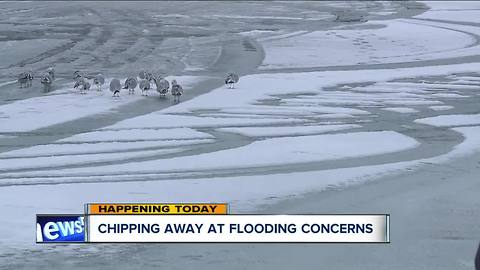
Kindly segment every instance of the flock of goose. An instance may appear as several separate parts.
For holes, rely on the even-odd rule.
[[[115,78],[110,81],[109,89],[113,93],[113,97],[119,97],[121,89],[127,89],[129,94],[135,94],[135,90],[138,85],[142,93],[142,96],[148,96],[148,91],[152,88],[152,84],[155,86],[161,97],[165,97],[169,90],[174,97],[175,102],[178,102],[183,92],[182,86],[177,83],[176,80],[172,80],[170,90],[170,82],[161,76],[155,76],[151,73],[142,70],[137,76],[130,76],[124,81],[123,88],[119,79]],[[81,94],[85,94],[87,90],[90,90],[91,84],[88,80],[93,80],[93,84],[97,87],[97,91],[102,91],[102,86],[105,82],[105,78],[102,74],[98,74],[92,77],[85,75],[83,72],[76,70],[73,75],[73,79],[75,80],[74,89],[78,89]]]
[[[130,76],[124,81],[123,88],[119,79],[115,78],[110,81],[109,89],[113,93],[113,97],[119,97],[121,89],[127,89],[129,95],[135,94],[135,90],[137,86],[139,87],[143,96],[148,96],[148,92],[154,85],[161,98],[165,97],[169,91],[174,98],[174,102],[179,102],[183,91],[182,86],[178,84],[176,80],[172,80],[171,83],[161,76],[154,76],[152,73],[144,71],[140,71],[138,76]],[[73,73],[73,79],[75,80],[74,89],[79,90],[81,94],[85,94],[91,87],[90,80],[95,85],[98,91],[102,91],[102,87],[105,83],[105,77],[101,73],[94,76],[89,76],[78,70]],[[42,77],[40,82],[44,85],[45,91],[50,91],[55,78],[55,73],[53,68],[48,68]],[[31,87],[34,76],[32,71],[23,72],[18,75],[18,83],[20,88]],[[235,84],[239,81],[239,77],[237,74],[229,72],[225,78],[225,83],[229,89],[233,89]]]

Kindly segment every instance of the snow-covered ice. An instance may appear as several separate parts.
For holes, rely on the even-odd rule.
[[[480,127],[455,128],[467,137],[452,153],[440,158],[379,165],[306,172],[252,176],[156,181],[65,184],[61,185],[19,186],[3,187],[0,191],[0,195],[3,199],[0,204],[0,209],[4,215],[4,220],[7,230],[0,231],[0,240],[18,248],[26,245],[31,242],[31,224],[24,222],[23,216],[33,216],[37,213],[75,213],[83,211],[83,203],[92,201],[111,202],[158,202],[158,197],[163,201],[174,202],[197,201],[217,201],[228,202],[239,213],[252,211],[259,205],[267,203],[274,203],[285,197],[297,197],[310,192],[343,185],[360,183],[412,169],[426,163],[444,163],[454,156],[463,155],[480,150]],[[68,198],[68,200],[62,201],[62,206],[58,206],[58,198]],[[15,208],[10,207],[12,202],[17,203]],[[49,196],[38,196],[38,194],[49,194]],[[255,185],[255,189],[250,188]]]
[[[274,118],[251,119],[231,118],[197,117],[199,116],[181,115],[165,114],[160,112],[153,113],[121,121],[113,125],[105,127],[104,129],[127,129],[150,128],[178,128],[187,127],[191,128],[208,127],[237,126],[254,125],[277,124],[288,124],[307,122],[306,120],[291,118],[282,119]]]
[[[0,132],[24,132],[66,122],[80,118],[106,112],[114,109],[120,106],[140,100],[145,97],[140,96],[137,88],[137,95],[124,95],[119,98],[112,99],[110,91],[104,89],[101,93],[93,89],[85,95],[81,95],[77,92],[73,91],[73,87],[68,86],[60,89],[47,95],[17,101],[0,106]],[[184,82],[187,88],[200,79],[190,76],[176,76],[177,81]]]
[[[436,111],[440,111],[449,110],[454,108],[453,106],[445,105],[441,106],[443,105],[438,105],[440,106],[429,106],[429,108]]]
[[[114,174],[148,173],[183,172],[203,170],[226,169],[256,167],[293,164],[298,163],[323,161],[382,154],[395,152],[413,148],[419,145],[416,140],[392,131],[379,131],[377,132],[356,132],[352,133],[273,138],[254,142],[246,146],[197,155],[138,162],[134,162],[118,165],[110,165],[57,170],[48,174],[52,176],[69,175],[84,175],[97,174],[101,175]],[[33,175],[28,172],[22,175]]]
[[[392,107],[388,108],[383,108],[383,110],[395,112],[400,113],[416,113],[419,111],[417,110],[412,108],[402,107]]]
[[[101,130],[78,134],[70,137],[59,140],[59,142],[119,142],[126,141],[157,140],[193,139],[201,139],[212,138],[212,135],[189,128],[173,128],[169,129],[134,129],[112,130]]]
[[[56,143],[32,146],[33,147],[23,148],[2,153],[0,153],[0,158],[8,158],[29,157],[44,156],[49,157],[59,155],[91,154],[98,153],[116,152],[132,150],[143,150],[161,147],[174,147],[214,142],[214,139],[184,139],[180,140],[137,141],[121,142],[86,142],[64,143]]]
[[[139,100],[139,96],[127,97],[123,97],[119,99],[113,100],[110,93],[93,91],[87,95],[81,95],[73,93],[67,93],[37,97],[18,101],[8,104],[0,106],[0,132],[22,132],[29,131],[56,124],[99,113],[113,109],[118,106]]]
[[[349,124],[347,125],[330,125],[308,126],[295,126],[273,127],[250,127],[228,128],[221,128],[217,130],[225,132],[237,133],[245,136],[254,137],[281,136],[294,136],[324,133],[334,131],[338,131],[351,129],[360,127],[360,125]]]
[[[478,125],[480,125],[480,114],[474,114],[466,115],[468,114],[459,115],[455,115],[442,115],[438,116],[418,119],[414,121],[418,123],[431,125],[440,127],[442,126],[446,127],[451,126]]]
[[[419,76],[436,76],[462,72],[467,72],[480,68],[480,64],[476,63],[465,64],[443,65],[423,67],[387,69],[340,71],[311,72],[289,73],[261,74],[250,75],[242,77],[241,87],[229,91],[223,87],[218,88],[196,98],[166,109],[162,112],[131,119],[118,123],[117,127],[139,127],[132,123],[138,121],[138,125],[156,126],[173,126],[169,124],[150,124],[157,118],[171,117],[181,119],[186,116],[165,116],[164,113],[189,113],[200,110],[220,110],[225,111],[245,107],[249,108],[263,100],[278,99],[278,95],[303,95],[307,93],[313,96],[303,96],[295,98],[281,98],[279,102],[284,102],[284,105],[295,105],[288,109],[303,110],[307,105],[328,104],[332,113],[337,107],[339,113],[345,113],[345,107],[340,106],[336,107],[331,105],[376,105],[380,104],[411,105],[443,104],[442,102],[427,95],[417,95],[426,94],[425,90],[436,91],[445,91],[446,86],[442,84],[425,84],[396,82],[392,83],[387,81],[398,79]],[[355,88],[348,92],[340,92],[322,91],[326,87],[332,87],[339,84],[354,83],[365,83],[374,82],[385,84],[377,86],[375,85],[357,89],[359,90],[380,88],[390,92],[399,92],[394,94],[365,93],[357,92]],[[468,89],[468,86],[456,85],[448,85],[448,88]],[[212,126],[219,120],[212,119]],[[470,86],[475,90],[479,87]]]
[[[31,230],[32,224],[23,221],[25,216],[33,216],[37,213],[46,213],[67,214],[83,212],[83,202],[156,202],[160,201],[169,202],[204,201],[221,202],[229,202],[236,212],[245,212],[254,209],[256,205],[267,202],[266,198],[290,196],[341,184],[355,183],[401,170],[405,165],[390,164],[368,167],[285,174],[275,174],[267,176],[250,176],[204,179],[194,179],[159,181],[76,184],[36,186],[3,187],[0,191],[0,195],[3,199],[0,203],[0,209],[3,214],[6,230],[0,231],[0,241],[9,243],[16,248],[24,246],[31,242]],[[68,198],[59,205],[59,198]],[[14,201],[17,207],[10,207]],[[48,194],[48,196],[38,196],[38,194]],[[255,189],[250,188],[255,185]]]
[[[414,20],[398,20],[371,22],[366,24],[373,25],[378,24],[386,26],[378,29],[364,30],[339,30],[317,31],[294,36],[290,38],[263,42],[266,52],[266,57],[261,67],[263,69],[271,69],[301,67],[335,66],[344,65],[390,63],[416,61],[449,57],[452,53],[457,54],[462,49],[474,44],[475,40],[468,34],[452,30],[439,28],[434,26],[413,21]],[[296,49],[294,54],[288,53],[293,47]],[[455,42],[442,42],[445,40],[455,40]]]
[[[146,150],[142,151],[135,151],[111,153],[87,154],[81,154],[61,155],[53,156],[31,157],[7,158],[0,159],[0,171],[39,168],[43,168],[55,166],[60,166],[83,165],[99,162],[110,162],[127,160],[131,158],[150,157],[182,151],[183,150],[178,148],[176,149]]]
[[[462,22],[478,22],[478,18],[480,15],[480,5],[475,1],[421,1],[431,8],[424,13],[421,14],[415,17],[417,18],[428,19],[434,19],[451,21]]]

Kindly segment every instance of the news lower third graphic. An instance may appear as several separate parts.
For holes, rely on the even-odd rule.
[[[390,243],[390,218],[388,214],[334,215],[271,215],[229,214],[229,204],[218,203],[93,203],[85,205],[85,213],[77,215],[37,215],[36,234],[37,243]]]

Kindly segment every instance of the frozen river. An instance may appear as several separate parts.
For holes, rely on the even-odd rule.
[[[475,3],[356,2],[214,2],[103,2],[1,3],[0,44],[0,174],[0,205],[6,230],[0,233],[0,269],[55,269],[73,265],[93,269],[143,268],[148,269],[259,269],[299,267],[321,269],[417,269],[420,264],[429,269],[471,269],[474,249],[478,244],[478,210],[477,154],[480,149],[480,95],[478,91],[480,84],[480,36],[479,5]],[[144,245],[36,246],[33,242],[35,213],[75,213],[83,211],[83,203],[94,201],[227,201],[234,213],[391,213],[393,231],[392,244],[379,246],[317,245]],[[155,91],[148,97],[123,95],[114,101],[107,91],[78,95],[73,89],[72,73],[77,69],[123,79],[144,69],[175,79],[184,85],[186,92],[181,103],[174,105],[171,99],[160,99]],[[54,92],[44,93],[38,81],[30,88],[18,89],[13,81],[17,73],[31,68],[37,75],[52,65],[58,73]],[[226,71],[234,71],[242,75],[236,89],[227,89],[221,84]],[[345,14],[366,20],[351,22],[335,22],[336,14]],[[429,231],[433,224],[445,217],[445,222]],[[340,259],[346,253],[350,254],[348,260]]]

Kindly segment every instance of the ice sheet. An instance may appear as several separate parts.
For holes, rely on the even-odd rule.
[[[185,128],[159,129],[148,129],[144,128],[142,129],[110,130],[102,130],[85,133],[81,133],[64,139],[59,140],[59,142],[115,142],[130,141],[153,140],[164,140],[187,139],[198,139],[213,138],[212,135],[194,130],[195,129]]]
[[[434,23],[428,25],[412,20],[403,20],[398,20],[371,22],[367,23],[371,25],[378,24],[386,26],[382,28],[367,30],[339,30],[317,31],[288,38],[262,42],[266,52],[266,57],[261,67],[263,69],[336,66],[362,64],[395,63],[444,58],[460,54],[459,50],[469,47],[475,42],[474,38],[467,34],[443,28],[436,27]],[[296,50],[294,54],[287,52],[293,49]],[[448,39],[452,42],[443,42]]]
[[[101,153],[110,152],[118,152],[136,150],[144,150],[161,147],[173,147],[191,145],[203,143],[211,143],[215,141],[212,139],[187,139],[185,140],[171,140],[149,141],[117,142],[103,142],[93,143],[89,142],[81,143],[63,143],[39,145],[6,152],[0,154],[0,158],[47,156],[64,155]]]
[[[95,89],[90,91],[85,95],[81,95],[73,91],[73,87],[59,89],[53,94],[16,101],[5,105],[0,106],[0,132],[25,132],[61,123],[96,114],[103,113],[129,103],[137,101],[145,97],[140,96],[138,88],[137,95],[124,95],[119,98],[112,98],[110,91],[105,89],[109,82],[108,80],[104,85],[104,89],[101,93]],[[190,76],[176,76],[177,80],[181,83],[185,82],[185,88],[192,84],[197,78]],[[149,98],[155,98],[154,95]]]
[[[314,134],[327,133],[325,132],[346,130],[360,127],[360,125],[321,125],[317,126],[295,126],[273,127],[254,127],[232,128],[222,128],[218,129],[218,131],[235,133],[251,137],[281,136],[293,136]]]
[[[111,165],[58,170],[47,173],[52,176],[69,175],[81,175],[98,174],[105,175],[113,173],[118,175],[136,173],[183,172],[203,170],[228,169],[292,164],[306,162],[316,162],[328,160],[334,160],[352,157],[359,157],[389,153],[415,148],[419,144],[416,140],[396,132],[388,131],[381,131],[377,132],[361,132],[341,134],[315,135],[295,137],[285,137],[268,139],[254,142],[245,146],[241,147],[197,155],[177,157],[168,159],[126,163],[119,165]]]
[[[412,108],[400,107],[393,107],[389,108],[383,108],[383,110],[395,112],[400,113],[416,113],[419,111],[417,110]]]
[[[419,119],[415,120],[415,122],[434,126],[443,127],[453,126],[476,125],[480,125],[480,114],[454,114],[450,115],[442,115],[438,116]]]

